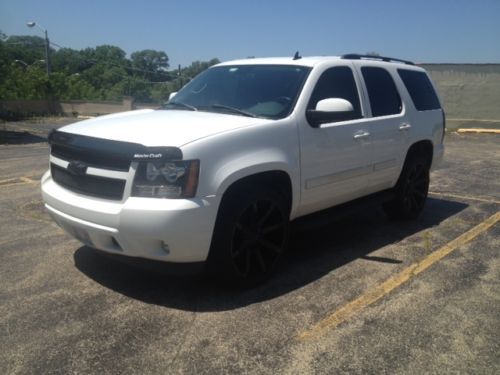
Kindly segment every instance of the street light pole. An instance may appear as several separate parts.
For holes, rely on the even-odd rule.
[[[33,21],[31,21],[26,23],[27,26],[31,28],[32,27],[36,26],[40,28],[40,29],[44,31],[45,39],[45,54],[46,60],[45,58],[46,64],[46,71],[47,77],[49,76],[51,71],[50,56],[50,42],[48,36],[48,31],[40,25]]]
[[[50,56],[50,44],[48,36],[48,32],[45,28],[45,45],[46,63],[46,70],[47,76],[49,76],[51,71]]]

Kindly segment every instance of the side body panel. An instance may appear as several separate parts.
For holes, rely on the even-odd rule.
[[[359,82],[353,69],[352,61],[341,60],[334,63],[320,65],[313,70],[299,100],[296,113],[299,131],[301,159],[301,184],[302,196],[299,214],[303,215],[357,198],[365,194],[370,172],[370,123],[364,119],[359,119],[323,124],[317,128],[311,127],[306,118],[306,109],[310,98],[318,80],[323,72],[332,67],[346,66],[352,69],[358,88],[358,93],[361,103],[363,102],[363,94],[359,87]]]
[[[292,189],[291,219],[295,218],[300,202],[300,161],[298,136],[295,123],[292,116],[282,120],[269,122],[265,124],[252,126],[233,132],[228,132],[212,137],[208,137],[186,145],[182,148],[185,159],[196,158],[201,160],[198,191],[197,196],[202,197],[215,197],[218,203],[227,189],[235,182],[245,177],[268,171],[281,171],[286,173],[290,178]]]
[[[370,163],[371,173],[367,185],[366,194],[373,193],[393,187],[399,176],[405,156],[405,152],[410,141],[409,136],[409,131],[412,126],[408,119],[409,110],[407,106],[407,97],[401,93],[401,87],[395,80],[394,74],[395,70],[393,66],[398,64],[386,64],[383,66],[376,62],[362,60],[356,63],[356,70],[363,90],[367,99],[365,102],[366,108],[365,108],[367,119],[370,125],[370,136],[371,150]],[[375,117],[374,118],[368,95],[367,87],[361,69],[363,67],[373,67],[385,69],[391,76],[395,82],[396,88],[402,101],[402,105],[401,112],[397,114]]]

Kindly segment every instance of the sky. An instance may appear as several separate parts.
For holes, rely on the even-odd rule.
[[[7,35],[44,35],[40,28],[28,28],[25,22],[34,21],[48,30],[50,40],[60,46],[78,49],[106,44],[121,47],[127,54],[144,49],[153,49],[167,52],[171,67],[186,66],[196,60],[206,61],[216,57],[223,61],[247,57],[292,56],[298,50],[302,56],[335,55],[354,53],[376,52],[381,55],[429,63],[500,63],[500,0],[322,0],[266,0],[229,1],[225,0],[167,0],[159,1],[99,0],[67,1],[59,0],[0,0],[0,30]]]

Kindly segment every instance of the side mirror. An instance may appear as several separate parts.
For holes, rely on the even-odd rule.
[[[329,98],[318,101],[315,109],[310,109],[306,111],[306,118],[312,127],[318,127],[324,123],[343,121],[354,119],[355,115],[353,105],[347,100],[340,98]]]
[[[169,97],[169,101],[173,99],[177,93],[178,92],[173,92],[171,93],[170,93]]]
[[[350,112],[354,110],[353,106],[348,100],[340,98],[328,98],[319,101],[316,106],[316,111],[331,112]]]

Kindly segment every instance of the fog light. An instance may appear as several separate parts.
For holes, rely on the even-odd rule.
[[[161,241],[161,248],[164,250],[167,255],[170,254],[170,250],[168,244],[167,244],[163,241]]]

